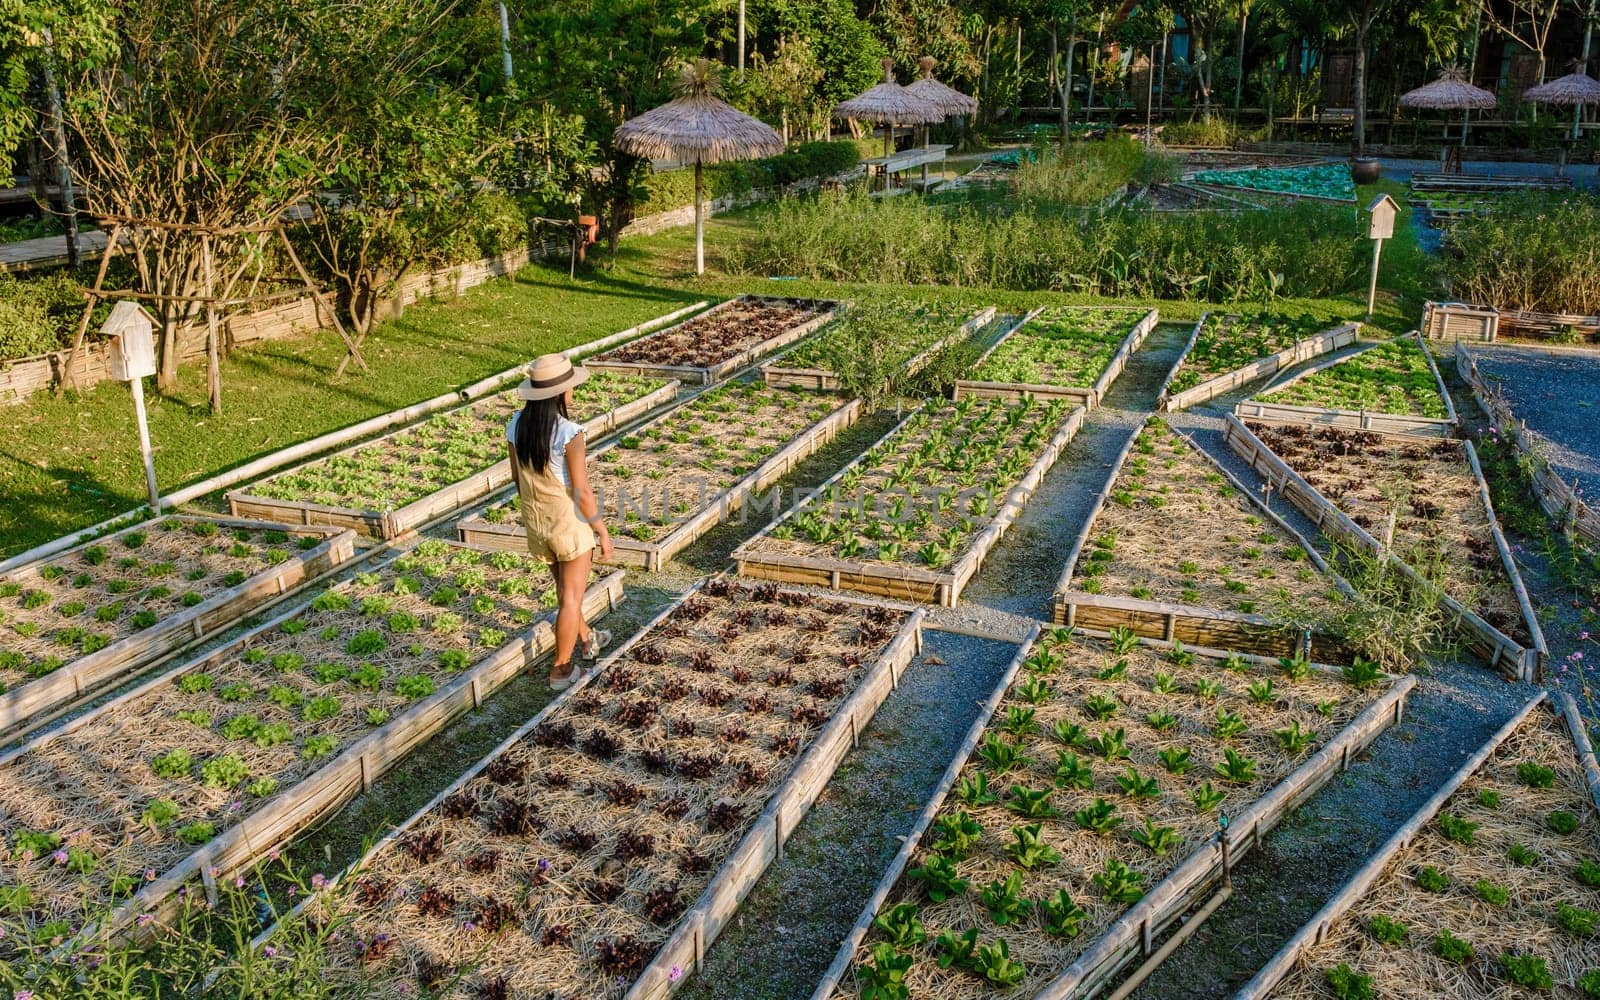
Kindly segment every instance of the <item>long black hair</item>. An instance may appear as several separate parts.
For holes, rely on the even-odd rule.
[[[558,418],[564,418],[568,416],[564,393],[544,399],[527,401],[517,420],[516,436],[514,451],[519,464],[537,473],[544,471],[552,459],[551,447]]]

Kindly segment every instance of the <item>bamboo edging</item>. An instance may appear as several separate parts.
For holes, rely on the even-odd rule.
[[[1164,387],[1158,408],[1171,412],[1203,403],[1253,381],[1270,376],[1295,365],[1354,343],[1359,335],[1361,323],[1349,322],[1332,328],[1299,341],[1289,347],[1175,394],[1169,394]],[[1174,375],[1193,348],[1193,337],[1174,369]],[[1196,339],[1200,329],[1197,324]]]
[[[808,557],[752,550],[748,541],[732,553],[738,575],[744,577],[854,591],[948,607],[954,606],[963,590],[1086,421],[1085,407],[1074,407],[1021,480],[1009,490],[993,519],[972,539],[964,555],[946,571],[932,571],[918,567],[833,558]],[[816,493],[823,496],[838,481],[867,458],[864,452],[818,487]],[[798,514],[802,505],[794,505],[756,535],[757,539],[770,535],[773,529]],[[879,441],[887,440],[901,431],[910,415]]]
[[[86,931],[91,936],[124,935],[140,914],[154,914],[150,927],[168,922],[176,911],[175,894],[180,887],[198,876],[212,905],[217,901],[217,880],[248,866],[331,815],[460,715],[480,707],[486,698],[554,649],[553,615],[546,615],[400,714],[347,747],[323,767],[275,795],[259,809],[199,847]],[[62,728],[0,755],[2,767],[51,741],[140,698],[178,676],[225,660],[254,638],[305,612],[310,602],[301,603],[241,635],[224,646],[151,679]],[[599,620],[622,601],[624,572],[615,570],[588,586],[582,606],[586,621]],[[133,936],[141,942],[155,931],[133,929]]]
[[[421,526],[488,496],[513,481],[509,459],[502,459],[490,466],[400,507],[388,510],[352,508],[265,497],[242,489],[225,494],[232,514],[308,525],[325,524],[349,529],[384,540],[401,538],[417,531]],[[657,389],[588,420],[583,426],[586,441],[595,441],[650,412],[676,401],[681,382],[669,381]],[[274,475],[288,475],[374,445],[396,435],[409,432],[409,425]],[[457,409],[467,409],[477,403],[467,403]]]
[[[676,379],[688,384],[709,386],[725,380],[740,369],[765,356],[807,336],[833,318],[837,304],[828,300],[779,298],[745,295],[723,302],[683,322],[652,332],[650,338],[670,335],[686,324],[699,321],[742,303],[778,302],[787,305],[801,305],[818,310],[815,316],[767,340],[754,345],[713,365],[700,366],[657,364],[645,362],[607,361],[602,355],[585,359],[585,367],[598,371],[608,371],[639,376]]]
[[[1216,836],[1192,852],[1178,867],[1108,926],[1074,962],[1036,996],[1035,1000],[1080,1000],[1100,993],[1134,958],[1155,952],[1157,937],[1210,895],[1222,872],[1222,847]],[[1391,687],[1299,767],[1233,818],[1225,834],[1230,860],[1236,862],[1295,809],[1305,802],[1402,715],[1406,699],[1418,681],[1412,675],[1396,679]],[[886,871],[810,1000],[831,1000],[880,907],[893,890],[1008,691],[1039,630],[1037,625],[992,693],[920,815],[919,820]],[[1245,654],[1246,662],[1275,664],[1275,659]],[[1220,651],[1194,650],[1202,655],[1228,655]],[[1141,643],[1158,648],[1166,644],[1142,639]]]
[[[727,489],[711,498],[700,510],[660,540],[645,542],[619,535],[613,536],[614,554],[609,564],[659,571],[672,558],[740,509],[752,496],[764,491],[859,420],[865,404],[856,398],[835,409]],[[476,515],[463,520],[457,527],[458,540],[474,547],[522,552],[527,551],[527,530],[519,520],[496,524]],[[594,458],[615,446],[615,442],[594,452]]]
[[[1464,782],[1477,772],[1502,743],[1520,728],[1539,706],[1546,703],[1547,693],[1541,692],[1530,700],[1453,774],[1438,791],[1423,804],[1344,885],[1268,962],[1235,996],[1233,1000],[1264,1000],[1297,966],[1307,951],[1321,943],[1335,924],[1372,889],[1394,858],[1406,849]],[[1562,692],[1563,706],[1553,709],[1564,716],[1582,757],[1588,741],[1569,697]],[[1592,797],[1600,809],[1600,791],[1591,749],[1584,760]]]
[[[1105,634],[1117,627],[1127,628],[1143,637],[1276,657],[1300,654],[1330,662],[1344,662],[1353,652],[1335,636],[1305,631],[1296,636],[1264,616],[1226,610],[1115,595],[1091,594],[1072,587],[1082,552],[1141,431],[1135,431],[1114,461],[1106,485],[1097,495],[1068,552],[1068,557],[1051,602],[1053,623]],[[1301,547],[1315,568],[1346,594],[1354,594],[1352,589],[1305,537],[1252,492],[1193,439],[1176,428],[1171,428],[1194,452],[1203,457],[1256,512]]]
[[[910,863],[917,847],[933,823],[971,754],[976,748],[1042,630],[1042,626],[1035,622],[1022,640],[1017,652],[985,701],[980,702],[977,715],[912,827],[902,839],[902,845],[887,867],[812,996],[810,1000],[829,1000],[846,973],[860,945],[871,930],[876,916]]]
[[[1600,516],[1581,496],[1577,478],[1570,484],[1563,480],[1543,454],[1546,438],[1527,427],[1526,422],[1517,418],[1510,407],[1479,370],[1477,364],[1463,344],[1457,342],[1456,363],[1458,373],[1472,389],[1479,406],[1495,425],[1503,430],[1527,465],[1534,494],[1547,514],[1559,521],[1564,532],[1590,546],[1600,546]]]
[[[173,516],[184,523],[209,522],[223,529],[280,530],[323,537],[323,541],[310,550],[293,553],[287,561],[260,571],[236,587],[232,587],[145,630],[137,632],[36,679],[0,693],[0,739],[13,739],[49,720],[40,716],[57,714],[114,681],[177,654],[229,628],[248,615],[269,606],[313,580],[325,576],[353,557],[356,543],[352,532],[252,520]],[[3,576],[0,580],[23,583],[36,577],[47,556]],[[116,533],[123,534],[136,530],[137,525]]]
[[[767,385],[775,387],[790,387],[816,391],[836,391],[842,388],[838,375],[829,370],[813,367],[800,368],[783,366],[783,356],[760,366],[761,376]],[[910,377],[923,369],[943,349],[953,343],[969,338],[994,319],[998,309],[990,305],[968,319],[953,333],[938,339],[909,360],[901,368],[898,377]]]
[[[1491,504],[1472,442],[1460,442],[1479,487],[1479,501],[1484,504],[1490,530],[1531,638],[1527,648],[1504,634],[1455,598],[1422,578],[1415,570],[1335,506],[1259,439],[1239,418],[1231,414],[1225,418],[1226,442],[1286,499],[1305,514],[1329,538],[1365,550],[1397,567],[1413,584],[1437,593],[1442,603],[1468,628],[1474,647],[1488,659],[1491,668],[1503,670],[1511,679],[1536,683],[1548,653],[1542,631]]]
[[[1069,399],[1089,410],[1098,407],[1135,352],[1141,347],[1159,321],[1159,310],[1154,307],[1145,313],[1124,338],[1103,371],[1090,387],[1071,387],[1054,385],[961,380],[955,381],[952,398],[957,401],[967,397],[1017,399],[1030,395],[1045,402],[1060,398]],[[973,372],[977,373],[998,348],[1044,311],[1042,307],[1031,312],[987,350],[973,365]],[[1085,310],[1105,311],[1105,307],[1078,307]]]
[[[1233,410],[1236,415],[1260,423],[1334,427],[1352,430],[1368,430],[1380,433],[1446,438],[1455,436],[1459,418],[1430,351],[1415,330],[1405,336],[1412,338],[1424,355],[1447,414],[1445,419],[1366,411],[1267,402],[1263,399],[1313,375],[1352,360],[1385,344],[1379,341],[1341,358],[1326,360],[1270,387],[1255,398],[1238,403]]]
[[[525,375],[524,367],[520,365],[461,388],[399,410],[392,411],[293,445],[177,490],[160,498],[162,508],[175,508],[196,499],[354,442],[419,420],[427,416],[491,394]],[[148,505],[129,510],[91,526],[70,532],[0,562],[0,574],[151,517]],[[703,309],[708,303],[702,300],[628,329],[564,351],[572,359],[655,331],[661,324],[670,323]]]

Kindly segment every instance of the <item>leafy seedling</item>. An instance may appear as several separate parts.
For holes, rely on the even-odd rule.
[[[1041,839],[1042,823],[1023,826],[1014,826],[1009,829],[1015,839],[1014,843],[1007,845],[1006,852],[1020,867],[1027,869],[1058,864],[1061,859],[1059,853]]]

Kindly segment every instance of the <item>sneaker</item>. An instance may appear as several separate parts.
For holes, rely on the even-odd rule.
[[[586,660],[593,661],[598,659],[603,649],[612,642],[613,636],[611,632],[603,629],[591,629],[588,641],[583,645],[582,654]]]
[[[563,665],[567,668],[565,674],[560,674],[556,672],[560,667],[554,667],[548,680],[550,688],[556,692],[564,691],[572,686],[578,675],[576,671],[570,663]]]

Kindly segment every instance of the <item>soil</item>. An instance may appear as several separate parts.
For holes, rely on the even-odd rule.
[[[750,298],[738,300],[732,305],[622,346],[595,357],[594,361],[711,368],[811,320],[831,304],[797,300]]]

